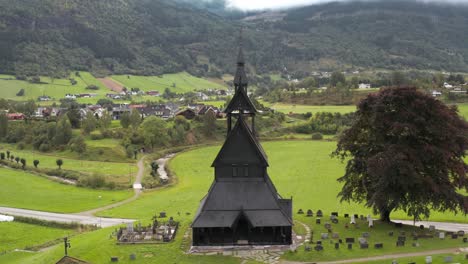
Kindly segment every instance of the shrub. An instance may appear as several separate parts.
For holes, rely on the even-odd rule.
[[[94,175],[80,177],[78,181],[78,185],[81,186],[88,187],[96,189],[98,188],[102,188],[106,186],[106,182],[104,176],[95,174],[92,174]]]
[[[15,163],[19,163],[20,159],[21,158],[17,156],[17,158],[16,156],[14,160],[17,162]]]
[[[88,90],[99,90],[99,87],[95,85],[89,85],[85,88]]]
[[[25,91],[23,87],[22,89],[20,89],[16,95],[16,96],[20,97],[25,95]]]
[[[26,165],[26,160],[23,158],[22,157],[20,161],[22,165],[22,169],[24,170]]]
[[[92,133],[90,136],[91,140],[100,140],[104,138],[102,134],[98,133]]]
[[[44,152],[46,152],[50,150],[50,145],[46,143],[42,143],[39,148],[39,151]]]
[[[37,168],[37,167],[39,164],[40,163],[39,160],[34,160],[33,163],[35,168]]]
[[[3,160],[5,159],[5,153],[3,152],[1,153],[0,154],[0,159]]]
[[[17,149],[22,150],[25,148],[25,144],[22,142],[21,142],[17,144]]]
[[[61,159],[57,159],[56,161],[56,165],[60,168],[58,169],[61,169],[61,167],[63,164],[63,160]]]
[[[321,140],[323,139],[323,135],[320,133],[313,133],[312,136],[312,140]]]

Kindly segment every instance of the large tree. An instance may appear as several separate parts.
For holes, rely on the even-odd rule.
[[[168,141],[168,135],[165,121],[155,116],[150,116],[144,120],[140,127],[140,134],[144,139],[145,144],[153,148],[156,146],[161,146],[165,145]]]
[[[463,190],[468,190],[467,166],[463,159],[468,146],[468,124],[458,114],[457,107],[450,107],[412,87],[390,87],[370,95],[359,103],[354,124],[340,136],[335,155],[347,161],[345,175],[337,180],[345,184],[339,194],[342,201],[364,202],[381,216],[381,220],[390,222],[390,212],[400,209],[416,219],[429,216],[431,210],[439,211],[468,212],[468,198],[462,194]]]

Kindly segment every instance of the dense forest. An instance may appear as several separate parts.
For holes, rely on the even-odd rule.
[[[244,43],[249,63],[258,75],[272,72],[305,73],[316,70],[329,70],[358,68],[421,69],[456,71],[467,71],[468,62],[468,7],[456,5],[401,1],[348,2],[317,5],[270,13],[241,13],[237,10],[229,11],[216,4],[191,6],[187,0],[170,1],[166,0],[0,0],[0,72],[23,76],[45,75],[62,76],[71,70],[86,70],[98,75],[130,73],[148,75],[185,71],[198,76],[218,77],[231,71],[236,52],[240,26],[244,27]]]

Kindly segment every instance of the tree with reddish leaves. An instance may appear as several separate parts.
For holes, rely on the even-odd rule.
[[[461,194],[463,190],[468,191],[467,165],[463,159],[468,146],[468,123],[458,115],[456,106],[449,107],[434,98],[419,91],[413,87],[390,87],[368,96],[359,103],[353,125],[342,134],[333,155],[347,161],[345,175],[337,180],[345,184],[338,196],[344,201],[365,202],[366,206],[372,208],[375,214],[380,214],[382,221],[390,222],[390,213],[395,210],[402,210],[416,220],[429,217],[431,211],[447,211],[468,213],[468,197]]]

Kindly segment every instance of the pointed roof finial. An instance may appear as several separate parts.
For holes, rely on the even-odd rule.
[[[243,51],[243,28],[242,26],[240,30],[239,41],[239,52],[237,61],[238,65],[244,65],[245,63]]]

